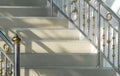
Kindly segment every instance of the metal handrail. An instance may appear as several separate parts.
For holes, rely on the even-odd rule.
[[[13,51],[13,45],[11,41],[0,31],[0,36],[7,44],[8,45],[10,46]]]
[[[0,71],[1,71],[0,75],[3,75],[3,70],[5,70],[5,71],[4,75],[7,76],[8,76],[7,73],[9,73],[9,75],[12,75],[13,71],[12,73],[13,66],[14,68],[14,63],[8,55],[4,52],[2,48],[0,48],[0,66],[1,64],[0,68],[1,70]],[[2,39],[6,44],[5,46],[8,45],[8,47],[10,47],[12,51],[13,49],[14,51],[14,47],[11,41],[4,35],[2,31],[0,31],[0,36]],[[9,68],[11,70],[8,71],[7,72],[8,66]],[[6,49],[4,46],[4,51]],[[8,64],[9,63],[10,66],[9,67]],[[4,66],[5,67],[2,66],[3,64]],[[2,63],[5,62],[4,64]],[[9,49],[9,48],[8,48],[8,49]]]
[[[118,30],[109,23],[111,22],[107,22],[114,30],[118,32]],[[96,10],[95,7],[93,7],[90,3],[88,3],[91,7],[92,8],[97,12],[98,12],[97,8]],[[100,16],[106,21],[107,21],[105,17],[100,13]],[[114,14],[117,16],[115,13]],[[86,0],[86,2],[87,2],[87,1]],[[109,8],[109,7],[108,6],[108,8]],[[112,11],[112,10],[111,9],[111,11]]]
[[[83,25],[82,27],[80,23],[82,21],[79,21],[81,19],[77,18],[79,19],[78,21],[78,22],[72,20],[71,16],[70,18],[68,14],[72,13],[70,12],[72,11],[68,11],[68,13],[64,12],[64,9],[60,7],[64,5],[60,4],[57,1],[58,0],[52,0],[55,1],[56,1],[59,4],[52,2],[53,3],[52,5],[66,18],[82,33],[89,41],[90,39],[90,41],[98,50],[98,66],[101,66],[100,58],[102,58],[99,56],[103,56],[103,58],[107,60],[110,63],[114,70],[120,74],[119,69],[120,71],[120,64],[119,66],[120,60],[119,61],[120,57],[120,55],[119,54],[117,55],[118,61],[117,63],[119,64],[116,65],[114,60],[115,56],[114,52],[115,50],[115,46],[117,43],[118,47],[117,49],[118,53],[120,53],[119,49],[120,47],[120,45],[118,45],[120,41],[120,39],[119,38],[115,38],[119,40],[117,41],[119,42],[114,43],[115,41],[114,33],[115,31],[118,35],[120,37],[120,32],[120,30],[118,30],[118,29],[115,28],[110,22],[110,20],[109,20],[102,15],[100,11],[101,11],[100,6],[103,6],[106,10],[107,11],[111,13],[112,15],[116,20],[117,22],[118,20],[118,24],[117,24],[119,28],[120,29],[120,18],[106,5],[100,0],[97,0],[98,6],[97,4],[98,9],[97,9],[92,5],[88,2],[91,0],[81,0],[87,3],[85,4],[88,4],[90,8],[92,8],[97,14],[97,25],[98,25],[96,29],[93,29],[95,28],[94,26],[96,25],[92,24],[91,24],[92,26],[90,27],[93,27],[92,30],[93,33],[92,34],[95,38],[95,31],[98,35],[96,36],[97,38],[97,42],[94,41],[94,39],[92,39],[84,32],[87,32],[83,30],[85,30],[84,27],[85,29],[85,24],[88,24],[89,25],[87,28],[90,29],[92,28],[89,27],[90,25],[89,24],[91,22],[84,23],[86,22],[85,13],[83,12],[82,11],[83,15]],[[102,50],[101,51],[101,41],[99,40],[102,40],[100,39],[104,40],[103,43],[105,42],[105,36],[106,34],[108,37],[107,40],[107,50],[108,54],[107,55],[104,53],[104,49]],[[113,62],[110,60],[110,51],[111,49],[109,49],[111,44],[112,46],[112,56]],[[110,28],[114,29],[113,30],[113,34],[112,35],[114,36],[108,36],[111,33],[110,32]],[[108,24],[107,25],[103,24],[101,24],[101,20],[102,18],[104,22]],[[92,23],[96,23],[94,16],[92,18],[92,21],[93,19]],[[105,33],[104,32],[106,26],[107,28],[107,34]],[[110,41],[109,39],[111,39],[112,37],[112,40],[111,41],[114,42],[110,44]],[[81,11],[80,8],[80,6],[78,7],[79,11]],[[102,37],[103,38],[101,38],[101,34],[103,34]],[[102,47],[103,48],[106,46],[104,45]],[[67,0],[62,0],[63,2]],[[83,8],[85,8],[84,6],[83,4]],[[80,13],[78,16],[80,17]],[[100,32],[101,31],[103,31],[103,33]],[[82,10],[85,11],[85,9]],[[105,25],[105,27],[102,26]],[[100,29],[103,28],[103,30]],[[90,31],[88,30],[87,30],[88,32]],[[79,24],[80,26],[78,26]],[[69,8],[69,5],[68,6]],[[83,28],[80,28],[81,27]]]
[[[114,13],[112,9],[111,11],[111,7],[110,9],[102,0],[97,0],[99,3],[100,1],[100,5],[101,3],[103,7],[107,9],[111,14],[112,12],[112,14],[120,23],[120,18],[117,16],[115,12]]]

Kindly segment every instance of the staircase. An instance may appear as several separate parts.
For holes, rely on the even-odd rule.
[[[1,30],[6,34],[8,38],[11,38],[17,33],[20,38],[21,38],[20,63],[20,76],[117,76],[117,71],[119,74],[119,71],[114,68],[115,65],[116,67],[116,61],[120,59],[114,60],[113,54],[119,55],[115,53],[117,52],[107,52],[104,50],[113,50],[111,49],[110,49],[109,45],[112,47],[114,44],[115,51],[119,46],[115,43],[117,43],[117,37],[115,40],[111,40],[116,34],[117,25],[113,26],[112,28],[111,24],[115,23],[116,20],[111,20],[111,14],[110,12],[107,16],[99,11],[99,7],[95,7],[97,6],[93,1],[89,2],[89,0],[54,0],[51,4],[51,0],[32,0],[28,1],[24,0],[18,0],[14,1],[10,0],[7,4],[7,0],[2,0],[0,4],[0,24]],[[101,18],[101,24],[102,25],[99,30],[98,27],[100,27],[95,25],[100,25],[100,24],[96,22]],[[9,51],[7,54],[11,57],[10,58],[14,59],[12,56],[13,52]],[[106,44],[105,41],[109,42],[110,39],[112,43],[113,44],[111,44]],[[102,6],[101,7],[104,12],[106,9]],[[103,29],[101,28],[105,28],[101,31],[103,33],[99,33],[100,29]],[[107,47],[101,47],[104,43]],[[52,12],[51,10],[51,5],[52,3],[53,8]],[[104,22],[105,16],[108,20]],[[112,19],[117,19],[112,16]],[[3,40],[0,43],[4,44]],[[102,53],[98,50],[102,50],[103,53]],[[81,18],[77,18],[76,15],[80,17]],[[109,65],[113,65],[113,67],[109,66]],[[53,16],[51,16],[51,11],[52,13]],[[113,34],[114,35],[109,35],[109,34]],[[71,8],[68,6],[72,6]],[[79,11],[78,7],[80,7]],[[96,9],[98,9],[97,11],[96,13]],[[113,31],[112,33],[109,31]],[[104,37],[106,37],[105,39],[104,41]],[[97,46],[101,46],[100,48]],[[106,29],[106,31],[103,30]],[[103,39],[100,38],[103,37]],[[95,8],[93,9],[94,6]],[[108,13],[108,8],[107,11]],[[99,15],[100,17],[97,16]],[[88,26],[91,25],[93,26]],[[9,75],[12,76],[14,75]]]

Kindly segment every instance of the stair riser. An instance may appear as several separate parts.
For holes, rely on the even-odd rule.
[[[97,63],[97,54],[34,54],[30,53],[32,54],[28,53],[30,54],[26,53],[27,54],[22,53],[21,56],[21,61],[20,59],[21,63],[21,67],[28,68],[50,68],[48,69],[58,67],[65,67],[63,68],[68,67],[96,67]],[[10,54],[9,56],[11,56]]]
[[[68,70],[64,69],[21,69],[21,76],[116,76],[116,74],[113,70],[109,69],[108,70],[104,69],[82,69],[84,70],[78,69],[66,69]]]
[[[9,17],[15,17],[13,16],[20,17],[30,17],[28,16],[33,17],[31,16],[36,17],[42,16],[40,17],[45,16],[50,16],[50,11],[46,8],[0,8],[0,12],[1,10],[0,15],[2,17],[6,16]]]
[[[47,4],[47,0],[1,0],[0,5],[3,6],[40,6],[45,7]]]

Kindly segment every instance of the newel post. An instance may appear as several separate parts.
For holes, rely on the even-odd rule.
[[[14,76],[20,76],[20,43],[21,39],[17,36],[19,35],[17,35],[13,37],[12,40],[14,44]]]

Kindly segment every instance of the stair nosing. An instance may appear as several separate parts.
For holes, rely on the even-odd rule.
[[[0,6],[0,8],[49,8],[46,6],[47,7],[35,6],[19,6],[15,5],[13,6],[9,6],[5,5],[7,6],[3,5],[5,6]]]
[[[113,68],[109,67],[97,68],[99,67],[93,66],[85,66],[87,67],[83,66],[41,66],[39,67],[34,67],[30,68],[26,67],[21,67],[21,69],[67,69],[65,70],[70,69],[74,69],[87,70],[92,70],[96,69],[103,70],[115,70]]]
[[[78,30],[76,28],[72,28],[64,27],[54,27],[56,28],[52,27],[54,28],[45,27],[33,28],[35,27],[30,28],[24,27],[26,28],[18,28],[20,27],[16,28],[17,27],[13,28],[7,28],[9,27],[5,28],[1,27],[0,30],[9,30],[10,29],[19,31],[24,30],[33,30],[31,29],[36,30]]]
[[[33,41],[37,42],[35,41],[43,42],[86,42],[90,43],[88,40],[84,39],[85,40],[73,39],[75,40],[71,39],[65,39],[67,40],[59,39],[55,39],[57,40],[53,39],[49,39],[51,40],[46,39],[46,40],[43,39],[39,40],[41,39],[37,40],[36,39],[34,40],[32,39],[32,40]],[[25,40],[27,39],[21,39],[22,42],[27,41]],[[31,40],[26,40],[29,41],[31,41]]]
[[[68,20],[65,18],[60,18],[55,16],[51,17],[53,16],[44,16],[46,17],[38,16],[24,16],[26,17],[22,16],[1,16],[0,19],[5,18],[14,18],[12,19],[17,18],[17,19],[26,18],[41,18],[45,19],[43,18],[52,19],[63,19]]]

